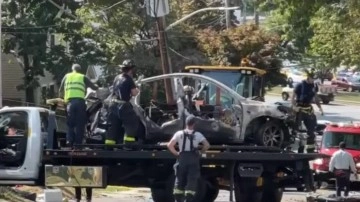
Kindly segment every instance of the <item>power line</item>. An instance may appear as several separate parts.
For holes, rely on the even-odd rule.
[[[46,26],[23,26],[25,27],[18,26],[20,27],[14,26],[2,26],[2,28],[15,29],[15,30],[18,29],[41,29],[54,27],[58,27],[61,25],[48,25]]]

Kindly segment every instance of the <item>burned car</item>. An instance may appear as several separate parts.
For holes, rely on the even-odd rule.
[[[277,105],[246,99],[230,88],[223,84],[211,78],[202,75],[187,73],[174,73],[145,78],[137,82],[140,88],[140,94],[132,101],[135,110],[141,121],[141,125],[138,136],[146,143],[155,143],[167,141],[171,138],[176,131],[181,130],[185,127],[185,118],[191,114],[195,115],[198,119],[196,130],[204,134],[211,144],[242,144],[272,146],[282,147],[291,144],[291,140],[289,130],[285,123],[286,114],[279,110]],[[104,99],[109,95],[111,90],[107,89],[103,89],[90,94],[87,99],[88,103],[89,125],[88,130],[90,139],[95,139],[102,140],[107,128],[106,119],[108,99]],[[174,96],[176,103],[169,104],[152,99],[147,101],[141,98],[146,90],[150,88],[149,83],[163,81],[165,79],[170,79],[174,85]]]

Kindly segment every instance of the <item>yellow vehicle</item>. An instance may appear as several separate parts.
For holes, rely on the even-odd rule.
[[[263,76],[267,71],[252,67],[232,66],[186,66],[185,71],[187,72],[199,74],[212,78],[226,85],[238,93],[242,96],[246,98],[250,98],[259,97],[263,101],[264,94],[262,86],[263,86]]]

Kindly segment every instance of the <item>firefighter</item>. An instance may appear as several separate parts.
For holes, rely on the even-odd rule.
[[[134,110],[130,100],[132,96],[136,96],[139,92],[139,90],[135,84],[133,77],[135,73],[134,71],[135,65],[133,61],[128,59],[123,61],[121,68],[122,73],[115,78],[113,84],[113,93],[110,102],[109,112],[108,117],[108,122],[110,125],[105,142],[106,145],[113,145],[118,143],[119,139],[125,144],[132,144],[136,143],[136,139],[139,123],[139,119]],[[123,138],[121,138],[123,130],[124,131]]]
[[[186,118],[186,129],[176,132],[170,141],[167,146],[171,153],[177,157],[177,161],[174,166],[175,174],[176,178],[174,188],[174,195],[177,202],[181,202],[185,201],[188,202],[193,201],[196,192],[196,188],[198,180],[200,176],[200,154],[197,147],[201,142],[203,145],[201,152],[202,153],[209,149],[210,145],[204,136],[200,132],[194,131],[194,128],[196,119],[192,114]],[[179,153],[175,148],[177,142],[179,147]]]
[[[307,151],[307,153],[311,153],[315,152],[315,131],[317,123],[317,119],[313,108],[312,103],[315,98],[315,102],[323,116],[323,111],[317,96],[318,88],[314,83],[314,72],[307,72],[307,78],[300,83],[295,87],[294,92],[292,98],[292,104],[293,108],[296,113],[296,117],[297,127],[299,127],[303,122],[306,128],[307,132],[306,146],[299,146],[298,152],[303,154],[305,147]]]
[[[72,67],[72,72],[65,75],[61,83],[59,90],[59,96],[64,88],[64,101],[66,105],[68,134],[67,132],[67,146],[72,147],[76,144],[82,144],[85,133],[85,128],[87,120],[86,107],[85,98],[86,94],[86,90],[88,87],[94,90],[98,89],[97,85],[92,83],[89,78],[79,72],[82,70],[79,64],[74,64]]]

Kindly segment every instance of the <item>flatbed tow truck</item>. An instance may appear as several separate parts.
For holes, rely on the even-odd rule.
[[[35,107],[5,107],[0,110],[0,133],[5,133],[3,141],[7,143],[5,149],[11,148],[12,152],[8,154],[1,154],[0,163],[0,185],[23,185],[55,187],[83,187],[104,188],[109,185],[117,185],[133,187],[150,187],[154,202],[173,202],[172,190],[174,179],[173,165],[176,159],[163,145],[146,145],[125,149],[123,145],[115,145],[110,148],[103,145],[93,145],[87,144],[79,145],[73,150],[65,150],[61,144],[63,135],[56,131],[57,125],[54,111],[45,108]],[[195,202],[211,202],[215,200],[220,189],[230,190],[230,201],[243,202],[280,202],[284,188],[299,187],[299,184],[310,190],[314,189],[313,177],[308,162],[323,157],[319,154],[298,154],[273,147],[251,146],[245,146],[213,145],[207,153],[202,155],[201,162],[201,178],[198,183]],[[9,123],[16,125],[18,130],[16,136],[6,136],[6,130]]]

